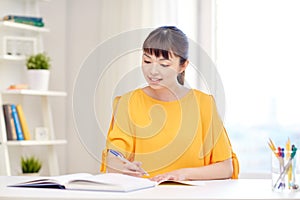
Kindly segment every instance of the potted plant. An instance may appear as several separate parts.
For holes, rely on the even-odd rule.
[[[41,161],[33,156],[27,157],[23,157],[22,155],[21,159],[21,163],[22,173],[24,175],[40,175],[38,174],[42,166],[42,165]]]
[[[46,53],[40,53],[29,56],[26,61],[27,73],[29,87],[30,89],[39,90],[48,90],[50,72],[49,70],[51,66],[50,62],[51,60],[49,56],[48,57]]]

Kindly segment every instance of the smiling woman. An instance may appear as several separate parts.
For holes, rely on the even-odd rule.
[[[129,0],[125,1],[88,1],[74,1],[68,2],[52,1],[45,3],[43,15],[46,13],[51,16],[44,16],[50,21],[51,29],[61,30],[60,35],[68,34],[66,38],[61,37],[61,43],[68,49],[62,52],[57,50],[56,40],[56,34],[51,32],[47,45],[52,53],[56,54],[53,60],[61,62],[56,66],[66,66],[67,71],[69,72],[65,83],[54,87],[58,88],[65,84],[70,86],[67,92],[72,95],[77,88],[78,80],[82,77],[90,83],[87,87],[82,87],[78,94],[71,97],[75,103],[70,108],[72,112],[68,113],[66,131],[61,131],[73,135],[78,135],[80,140],[76,137],[69,137],[68,142],[68,171],[80,171],[84,169],[92,173],[97,173],[99,164],[99,149],[105,147],[105,139],[111,118],[112,106],[108,106],[114,97],[125,93],[135,88],[145,86],[146,82],[141,71],[141,58],[140,52],[143,42],[153,27],[158,27],[164,25],[175,25],[185,32],[194,43],[200,44],[204,51],[212,55],[211,19],[213,16],[211,12],[211,5],[215,2],[202,0],[191,0],[187,1],[177,0],[151,1]],[[206,86],[199,77],[199,72],[193,65],[185,70],[185,85],[215,94],[215,90],[210,91],[206,90]],[[144,34],[139,34],[130,40],[124,39],[118,43],[110,42],[117,38],[125,36],[128,31],[140,31],[152,28]],[[206,56],[199,51],[197,55],[191,54],[189,56],[191,65],[199,59],[206,60]],[[214,95],[218,108],[224,108],[220,103],[220,95]],[[55,18],[57,9],[62,13],[67,13],[67,15],[61,14],[59,18]],[[84,95],[86,91],[95,92],[92,96]],[[87,115],[83,115],[81,108],[89,111]],[[89,71],[90,75],[84,76],[83,70]],[[194,47],[190,41],[190,52]],[[91,82],[96,75],[98,81]],[[82,99],[89,99],[88,104]],[[91,112],[87,105],[91,105]],[[86,15],[80,15],[83,11]],[[63,65],[65,61],[69,65]],[[223,111],[219,112],[223,117]],[[103,46],[110,43],[110,46]],[[96,69],[91,69],[93,65]],[[77,161],[79,157],[81,162]],[[58,21],[55,19],[63,19]],[[94,53],[98,53],[97,57]],[[80,105],[75,104],[80,102]]]
[[[185,87],[183,81],[176,77],[181,76],[188,65],[188,41],[186,35],[176,27],[170,26],[164,26],[156,29],[149,34],[143,45],[143,53],[142,70],[148,86],[136,89],[116,98],[114,102],[114,114],[108,134],[106,147],[103,151],[101,172],[116,172],[136,176],[143,176],[145,169],[153,180],[159,181],[164,180],[195,180],[214,179],[237,178],[239,171],[238,160],[233,151],[225,129],[217,111],[213,96],[204,93],[198,90]],[[132,163],[123,162],[115,156],[107,152],[112,149],[117,152]]]

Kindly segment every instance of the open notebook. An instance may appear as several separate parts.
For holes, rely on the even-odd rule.
[[[73,190],[82,190],[103,191],[126,192],[149,188],[154,187],[162,183],[170,182],[170,181],[154,182],[146,178],[142,178],[136,177],[115,173],[108,173],[93,175],[86,173],[79,173],[73,174],[59,176],[47,177],[19,183],[11,185],[8,185],[8,187],[23,187],[46,188],[66,189]],[[171,181],[171,182],[176,183],[180,184],[193,185],[191,181]],[[199,183],[196,184],[199,185]]]

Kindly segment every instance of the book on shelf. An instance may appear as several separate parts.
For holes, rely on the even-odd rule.
[[[17,23],[25,24],[34,26],[39,27],[44,27],[44,25],[43,18],[39,17],[28,16],[12,15],[7,15],[3,17],[4,22],[5,21],[9,21]]]
[[[15,20],[13,19],[25,20],[29,21],[42,22],[43,20],[43,18],[41,17],[28,16],[18,15],[7,15],[3,17],[3,20]]]
[[[2,107],[3,107],[3,111],[5,123],[7,138],[7,140],[17,140],[17,138],[15,126],[14,121],[12,115],[11,105],[9,104],[3,104]]]
[[[15,104],[11,104],[12,115],[15,125],[16,130],[17,140],[24,140],[24,136],[22,130],[19,118],[17,111],[16,106]]]
[[[19,103],[16,107],[17,112],[19,119],[23,134],[25,140],[30,140],[31,138],[29,130],[26,119],[24,113],[22,106]]]
[[[16,19],[12,20],[8,20],[16,23],[19,23],[33,26],[40,27],[44,27],[44,23],[42,22],[38,22],[25,20],[19,19]]]
[[[75,173],[77,174],[72,174],[34,179],[30,181],[23,182],[11,185],[8,185],[8,187],[22,187],[45,188],[51,188],[73,190],[80,190],[103,191],[127,192],[150,188],[154,187],[162,183],[169,182],[177,183],[187,185],[195,185],[200,186],[200,183],[195,184],[191,181],[164,181],[158,182],[152,181],[147,178],[136,177],[117,173],[106,173],[95,175],[90,174],[86,173]]]

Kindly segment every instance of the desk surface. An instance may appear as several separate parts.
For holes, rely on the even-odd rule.
[[[32,179],[34,179],[29,177],[9,176],[0,176],[0,199],[78,199],[82,200],[87,199],[115,199],[128,199],[132,200],[137,199],[194,199],[266,199],[300,199],[300,191],[288,193],[280,193],[272,192],[271,187],[271,181],[268,179],[249,179],[225,180],[203,181],[204,185],[198,186],[163,185],[152,188],[126,193],[117,192],[104,192],[82,191],[76,191],[53,189],[23,188],[16,188],[6,187],[6,185]]]

